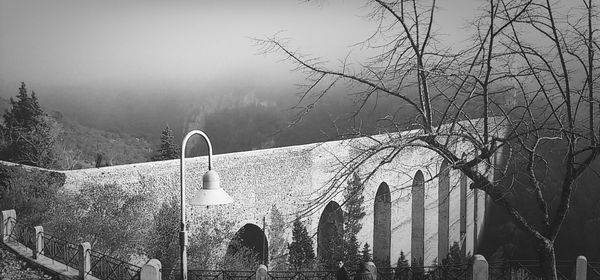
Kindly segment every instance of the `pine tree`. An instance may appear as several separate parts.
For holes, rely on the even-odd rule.
[[[53,167],[56,161],[55,154],[55,144],[61,131],[56,121],[48,116],[42,109],[34,92],[30,95],[28,95],[25,83],[21,83],[16,99],[10,98],[11,108],[3,114],[4,121],[0,129],[2,139],[0,157],[1,159],[24,164],[43,167]]]
[[[174,143],[174,138],[172,134],[172,130],[169,128],[168,123],[161,133],[161,143],[157,152],[158,153],[151,158],[155,161],[162,160],[176,159],[180,157],[180,150],[179,146]]]
[[[470,256],[464,256],[458,242],[454,242],[449,251],[448,255],[442,260],[441,264],[442,272],[445,278],[455,278],[463,274],[465,269],[466,265],[472,262]]]
[[[372,260],[372,258],[370,246],[368,243],[365,243],[363,247],[361,255],[362,255],[362,262],[371,262]]]
[[[397,267],[398,269],[407,268],[409,267],[408,260],[407,261],[406,256],[402,250],[398,260],[397,265]]]
[[[347,248],[345,240],[341,230],[335,224],[330,229],[330,233],[325,235],[329,237],[327,240],[326,250],[320,255],[320,265],[325,269],[336,269],[336,260],[342,259],[346,263],[346,267],[352,266],[347,260],[346,254]]]
[[[362,228],[361,220],[366,215],[363,204],[364,202],[364,197],[362,193],[363,188],[362,187],[361,180],[358,174],[354,172],[352,179],[348,182],[347,187],[344,193],[345,204],[344,205],[344,234],[343,238],[344,258],[348,264],[348,265],[353,267],[359,264],[362,256],[359,251],[360,249],[360,245],[357,240],[357,234]]]
[[[315,259],[315,255],[313,249],[313,244],[312,240],[308,235],[307,229],[300,220],[298,216],[293,224],[292,238],[292,242],[288,245],[289,253],[288,259],[290,266],[297,270],[310,268],[313,264]]]
[[[39,104],[37,97],[34,92],[30,96],[28,95],[25,83],[21,83],[17,97],[17,101],[10,97],[11,109],[5,112],[4,117],[4,124],[6,128],[21,128],[32,129],[41,122],[40,116],[41,117],[45,115]]]
[[[410,271],[408,261],[403,251],[401,251],[400,256],[397,262],[395,274],[395,279],[400,280],[408,280],[410,276]]]
[[[458,242],[454,242],[452,246],[451,246],[447,256],[442,260],[442,264],[448,266],[463,264],[467,262],[467,259],[464,257],[462,257],[460,245],[459,246]]]

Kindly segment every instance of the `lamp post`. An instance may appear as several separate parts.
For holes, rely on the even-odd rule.
[[[179,235],[180,239],[181,266],[182,280],[187,280],[187,249],[188,243],[186,219],[185,204],[185,156],[186,144],[190,137],[197,134],[201,135],[207,144],[209,152],[208,157],[208,170],[203,176],[203,184],[201,190],[198,191],[190,201],[190,205],[195,206],[205,205],[205,206],[231,203],[233,200],[220,186],[218,173],[212,170],[212,164],[211,160],[212,154],[212,147],[208,136],[203,132],[199,130],[193,130],[186,135],[182,142],[180,162],[180,176],[181,198],[181,230]]]

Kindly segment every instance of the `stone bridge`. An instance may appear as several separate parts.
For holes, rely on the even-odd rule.
[[[473,253],[484,224],[487,202],[484,194],[468,188],[468,179],[457,171],[447,168],[447,164],[435,153],[425,148],[411,147],[405,149],[394,161],[380,169],[364,184],[364,191],[366,216],[362,220],[362,229],[357,236],[360,244],[369,243],[379,267],[394,266],[402,250],[409,261],[422,259],[426,266],[444,258],[453,242],[458,242],[466,255]],[[285,230],[286,239],[291,242],[292,223],[297,213],[309,204],[330,182],[336,171],[363,147],[373,144],[371,137],[217,155],[213,159],[213,168],[221,176],[221,186],[236,200],[232,204],[207,208],[190,206],[188,220],[190,236],[194,235],[200,218],[232,222],[231,232],[237,232],[264,255],[270,239],[271,212],[274,206],[282,212],[288,226]],[[179,195],[179,160],[162,161],[61,172],[66,175],[65,190],[77,191],[86,183],[101,184],[114,183],[133,193],[148,189],[158,204],[170,197]],[[313,238],[317,255],[323,254],[328,234],[333,226],[341,227],[343,215],[338,209],[343,202],[343,196],[340,192],[318,206],[313,212],[302,219]],[[186,171],[187,195],[199,188],[202,176],[207,169],[207,157],[186,158]],[[360,168],[359,174],[362,179],[372,171],[380,159],[374,158]],[[466,144],[456,148],[469,152]],[[382,135],[375,137],[390,137]]]

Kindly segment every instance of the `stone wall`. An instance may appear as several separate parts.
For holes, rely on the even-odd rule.
[[[267,226],[265,233],[268,240],[271,208],[275,206],[282,212],[289,226],[286,230],[287,240],[291,242],[291,230],[292,222],[298,212],[306,207],[330,182],[336,171],[357,152],[356,147],[369,145],[371,139],[362,138],[354,140],[338,141],[218,155],[213,156],[213,169],[219,173],[222,186],[235,200],[233,204],[210,207],[188,207],[188,222],[191,235],[195,234],[195,225],[200,218],[208,218],[233,222],[232,233],[249,223],[262,227],[264,218]],[[375,196],[380,185],[385,182],[389,186],[391,199],[391,232],[390,265],[395,265],[402,250],[411,260],[411,213],[412,205],[411,188],[414,176],[419,169],[424,174],[424,264],[430,265],[443,259],[438,257],[438,175],[442,161],[436,153],[423,148],[407,147],[395,160],[377,171],[366,184],[364,189],[366,215],[358,239],[361,244],[367,242],[373,247]],[[116,184],[133,193],[149,190],[158,206],[171,196],[179,196],[179,160],[163,161],[61,172],[66,175],[64,191],[78,191],[86,184]],[[460,220],[460,201],[459,172],[451,171],[449,180],[449,247],[456,241],[465,246],[468,252],[472,253],[474,244],[474,215],[478,217],[478,230],[483,224],[485,199],[481,196],[477,214],[473,213],[474,201],[472,190],[468,189],[466,222],[468,231],[462,241],[459,230]],[[207,157],[186,158],[186,193],[188,198],[199,188],[202,176],[207,169]],[[313,237],[316,251],[316,233],[321,213],[327,203],[323,203],[304,220],[308,230]],[[381,158],[375,157],[360,168],[361,179],[373,170]],[[342,192],[329,199],[342,204]],[[465,145],[456,148],[465,150]]]

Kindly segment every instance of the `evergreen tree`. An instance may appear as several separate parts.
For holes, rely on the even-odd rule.
[[[397,262],[397,268],[400,269],[407,268],[409,267],[408,260],[407,261],[406,256],[402,250],[399,258]]]
[[[12,97],[10,98],[11,108],[3,114],[4,121],[0,128],[2,139],[0,157],[1,159],[24,164],[43,167],[52,167],[56,164],[55,151],[55,145],[61,131],[59,126],[56,121],[47,115],[42,109],[35,93],[28,95],[25,83],[21,83],[16,102]]]
[[[461,249],[459,243],[455,241],[452,246],[451,246],[448,254],[445,259],[442,260],[442,264],[446,266],[448,265],[450,266],[462,264],[468,262],[468,258],[462,256]]]
[[[370,246],[368,243],[365,243],[363,247],[361,255],[362,255],[362,262],[371,262],[372,260],[372,256]]]
[[[293,224],[292,239],[291,243],[288,247],[289,251],[289,255],[288,260],[291,267],[297,270],[311,268],[314,262],[315,256],[313,249],[313,241],[308,235],[307,229],[300,220],[298,216]]]
[[[28,95],[25,83],[21,83],[17,97],[17,101],[10,97],[11,109],[5,112],[4,117],[4,124],[6,128],[15,128],[20,127],[30,129],[34,128],[40,121],[39,117],[43,116],[44,113],[40,106],[35,93],[30,96]]]
[[[410,268],[408,262],[405,255],[403,251],[401,251],[400,256],[397,262],[395,274],[395,279],[400,280],[408,280],[410,276]]]
[[[344,193],[345,204],[344,205],[344,234],[343,238],[344,258],[347,264],[353,267],[359,264],[362,256],[359,251],[360,249],[360,245],[357,240],[357,234],[362,228],[361,220],[366,215],[363,204],[364,202],[363,190],[360,177],[357,173],[354,173],[352,179],[348,182],[347,187]]]
[[[464,256],[458,242],[454,242],[450,249],[448,254],[445,259],[442,260],[441,264],[441,268],[444,278],[449,279],[454,279],[464,274],[465,270],[472,261],[471,256]]]
[[[161,143],[157,152],[158,153],[151,158],[155,161],[162,160],[176,159],[180,157],[180,147],[174,143],[174,138],[172,134],[172,130],[170,128],[167,123],[161,134]]]
[[[319,257],[320,265],[322,269],[337,269],[336,264],[336,260],[342,259],[346,263],[346,267],[352,266],[347,262],[346,251],[346,247],[343,235],[341,229],[334,225],[326,231],[329,231],[324,235],[327,236],[325,250],[319,253]]]

